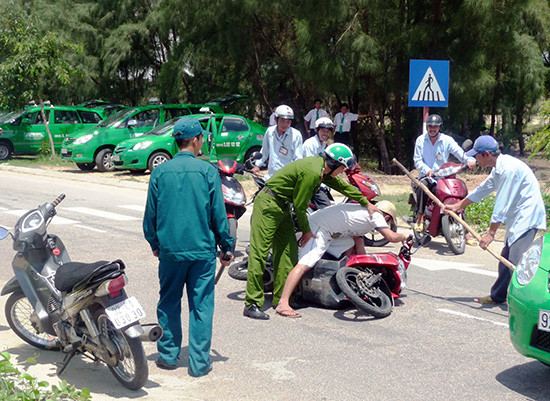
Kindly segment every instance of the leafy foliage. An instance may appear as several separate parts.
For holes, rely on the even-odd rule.
[[[49,400],[53,401],[60,400],[70,400],[79,401],[90,400],[91,396],[89,390],[85,388],[78,390],[64,380],[59,383],[59,386],[51,385],[46,381],[40,381],[25,371],[21,371],[11,363],[11,355],[7,352],[1,352],[0,357],[0,397],[3,401],[32,400]],[[30,358],[26,361],[31,364],[37,363],[35,358]]]

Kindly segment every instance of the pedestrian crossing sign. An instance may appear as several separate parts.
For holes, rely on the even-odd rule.
[[[410,60],[409,81],[409,107],[448,107],[449,74],[450,62],[445,60]]]

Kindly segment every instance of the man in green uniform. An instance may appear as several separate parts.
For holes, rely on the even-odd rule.
[[[181,300],[185,284],[189,307],[189,373],[193,376],[203,376],[212,369],[209,357],[211,345],[214,304],[214,281],[216,265],[217,244],[221,246],[222,253],[230,252],[226,261],[219,257],[222,265],[227,266],[231,263],[234,239],[230,237],[219,174],[211,164],[196,158],[203,144],[203,136],[210,133],[203,130],[198,120],[184,117],[177,122],[174,128],[174,136],[180,151],[173,159],[157,167],[151,175],[143,226],[144,234],[159,262],[160,297],[157,309],[158,320],[165,333],[157,344],[159,356],[156,362],[158,367],[164,369],[176,369],[182,341],[181,312]]]
[[[267,182],[265,187],[255,198],[251,223],[250,246],[244,316],[256,319],[269,319],[269,315],[261,310],[264,303],[263,278],[266,262],[270,249],[273,248],[274,285],[273,296],[273,305],[277,307],[288,274],[297,262],[298,250],[293,222],[290,212],[290,203],[293,204],[299,227],[303,234],[300,240],[300,246],[304,246],[313,236],[308,221],[306,213],[310,199],[323,183],[367,208],[371,214],[377,210],[356,188],[337,177],[346,168],[351,168],[356,164],[353,154],[347,145],[335,143],[326,148],[323,156],[310,157],[292,162],[278,170]]]

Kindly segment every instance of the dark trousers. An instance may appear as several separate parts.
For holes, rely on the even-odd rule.
[[[529,247],[533,241],[537,233],[537,229],[531,229],[526,232],[510,245],[506,243],[500,255],[509,260],[513,265],[517,265],[520,261],[524,253]],[[497,279],[491,289],[491,298],[496,302],[506,302],[508,290],[512,276],[512,271],[502,263],[499,263],[498,268],[499,271]]]
[[[337,130],[334,134],[334,141],[340,143],[342,143],[346,145],[351,146],[351,135],[349,131],[347,132],[337,132]]]
[[[318,191],[314,194],[311,200],[311,203],[318,209],[322,209],[327,207],[331,205],[331,196],[329,191],[328,188],[326,188],[320,187]]]
[[[429,197],[419,185],[416,189],[416,196],[417,200],[416,207],[416,214],[420,213],[424,214],[426,205],[428,201]],[[424,177],[419,181],[423,184],[433,193],[435,194],[437,184],[436,180],[430,177]]]

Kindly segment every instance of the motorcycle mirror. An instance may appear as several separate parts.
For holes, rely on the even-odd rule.
[[[262,157],[262,153],[257,151],[252,154],[253,159],[258,160],[260,160]]]
[[[0,226],[0,240],[5,239],[9,234],[8,230],[3,227]]]
[[[419,240],[419,246],[424,246],[431,242],[432,238],[430,235],[427,235],[425,236]]]
[[[463,142],[462,147],[462,148],[465,152],[469,150],[473,147],[473,143],[472,140],[468,139],[467,139]]]

